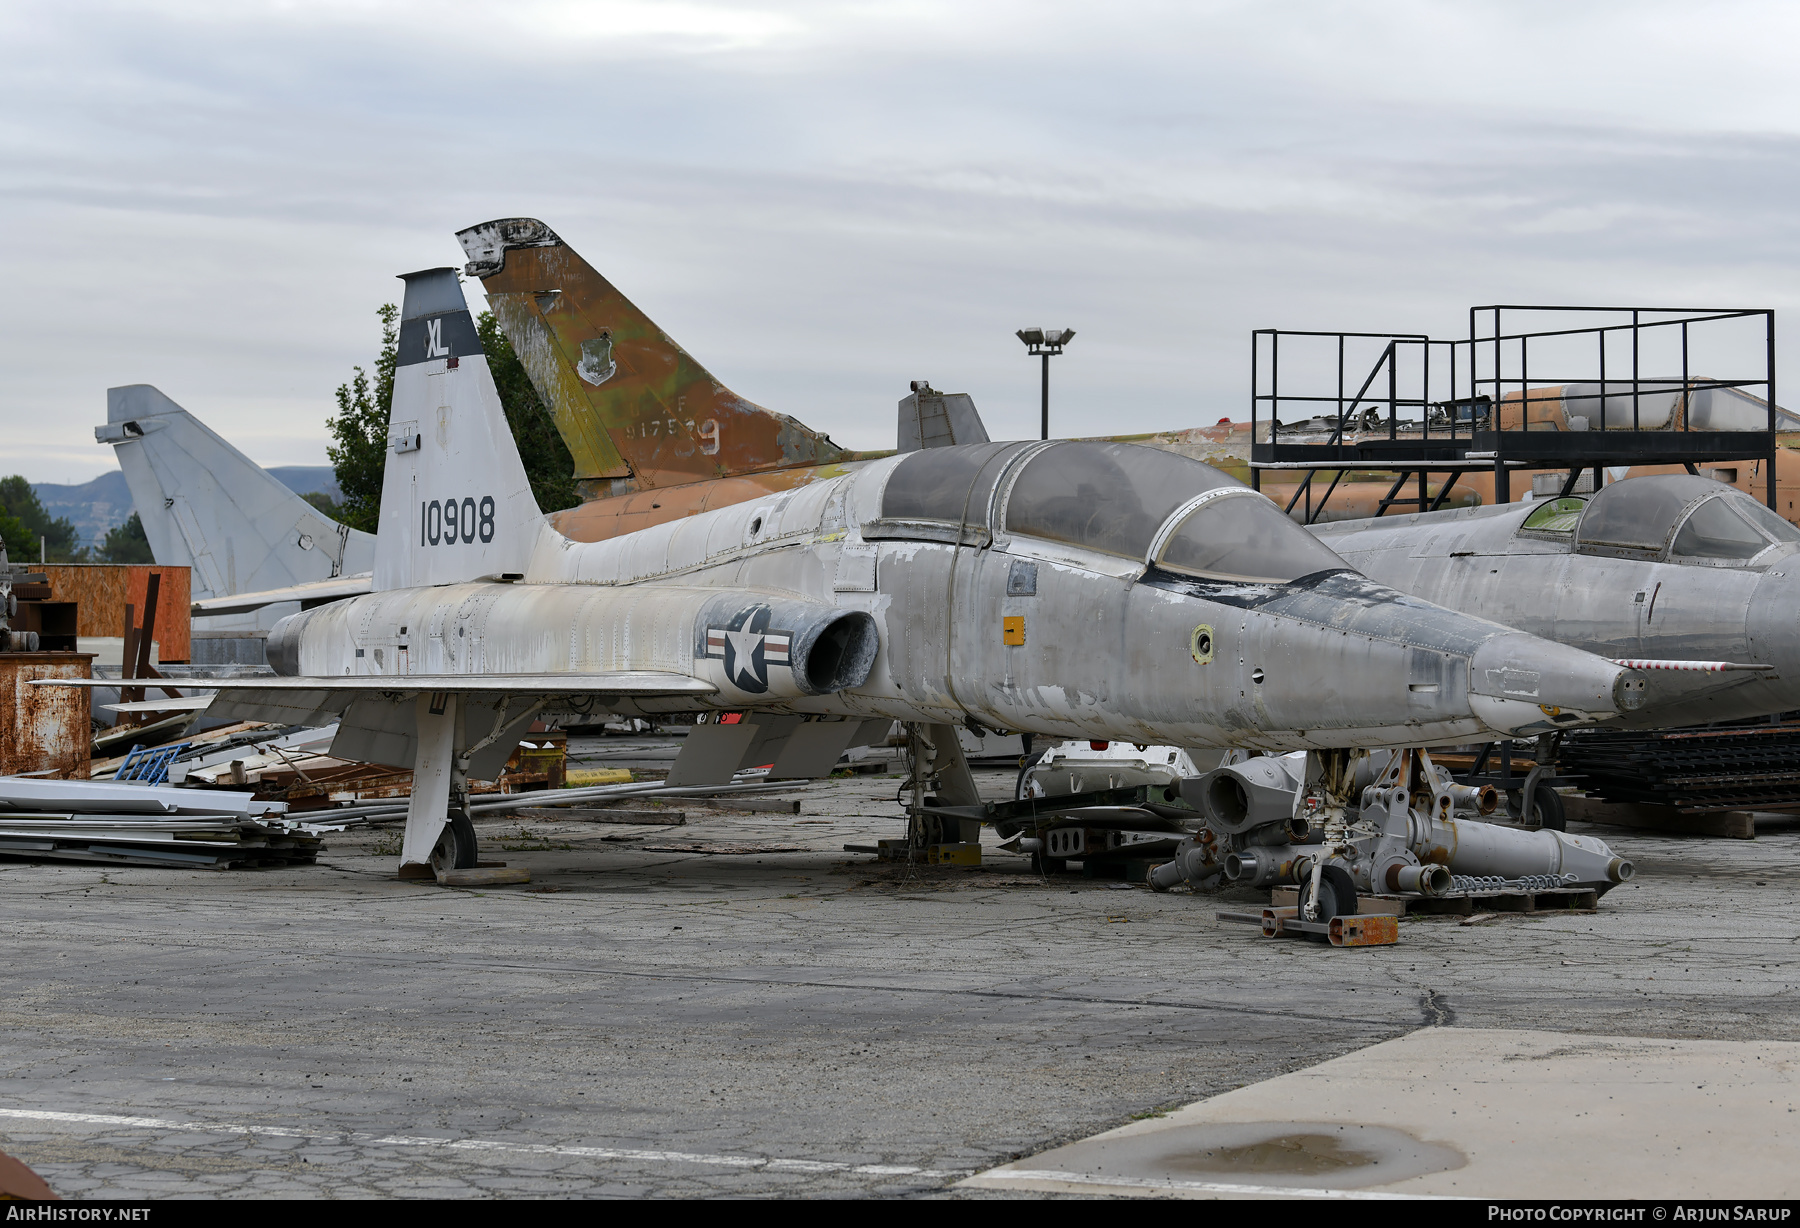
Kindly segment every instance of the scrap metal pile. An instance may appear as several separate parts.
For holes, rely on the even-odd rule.
[[[1739,809],[1784,809],[1800,807],[1800,723],[1651,732],[1586,730],[1567,736],[1557,761],[1560,773],[1581,776],[1587,792],[1611,802],[1669,805],[1687,813]]]
[[[322,844],[316,836],[290,829],[281,804],[253,801],[251,794],[142,785],[0,777],[0,856],[25,859],[222,870],[232,868],[302,865],[315,863]]]

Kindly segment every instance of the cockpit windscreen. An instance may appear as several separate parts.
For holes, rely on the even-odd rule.
[[[1220,495],[1199,506],[1173,531],[1156,560],[1164,569],[1212,579],[1256,583],[1283,583],[1325,570],[1348,570],[1348,564],[1326,545],[1281,512],[1273,503],[1259,495]]]
[[[1772,544],[1737,512],[1726,498],[1717,497],[1700,503],[1689,516],[1676,536],[1671,553],[1673,557],[1694,557],[1748,560]]]
[[[1067,442],[1049,448],[1029,460],[1007,499],[1006,524],[1007,531],[1059,541],[1114,555],[1144,558],[1163,523],[1182,505],[1206,490],[1242,484],[1208,465],[1168,452],[1132,444]]]

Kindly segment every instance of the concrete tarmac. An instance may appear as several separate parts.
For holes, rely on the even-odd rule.
[[[985,1169],[1436,1025],[1655,1037],[1800,1039],[1792,982],[1800,936],[1800,835],[1717,842],[1590,828],[1639,864],[1638,881],[1607,895],[1597,915],[1409,920],[1397,948],[1335,951],[1216,922],[1214,910],[1256,902],[1249,891],[1198,896],[1029,872],[1025,861],[991,849],[981,869],[904,869],[842,852],[842,845],[901,835],[895,778],[861,777],[814,786],[799,816],[689,811],[688,826],[656,829],[580,823],[481,822],[484,856],[532,869],[532,885],[467,891],[395,879],[396,831],[333,835],[318,867],[217,873],[0,861],[8,992],[0,1003],[0,1148],[28,1162],[65,1197],[251,1196],[934,1195]],[[1010,796],[1012,773],[980,772],[985,792]]]
[[[1800,1097],[1800,1043],[1759,1039],[1735,1041],[1593,1036],[1566,1032],[1432,1027],[971,1177],[968,1187],[1116,1196],[1211,1198],[1441,1197],[1550,1200],[1671,1200],[1792,1201],[1800,1187],[1791,1159],[1799,1132],[1794,1105]]]

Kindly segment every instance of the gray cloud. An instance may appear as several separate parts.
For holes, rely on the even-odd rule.
[[[0,311],[9,378],[0,390],[9,453],[38,480],[80,480],[112,463],[90,436],[109,384],[153,381],[265,463],[320,463],[332,389],[374,350],[374,307],[398,294],[393,273],[460,260],[451,232],[490,217],[527,214],[547,220],[736,391],[866,447],[891,441],[894,402],[911,377],[972,392],[997,433],[1034,432],[1037,378],[1011,331],[1029,322],[1076,327],[1080,336],[1053,372],[1056,429],[1084,433],[1180,427],[1246,411],[1249,329],[1260,326],[1388,328],[1460,334],[1472,302],[1639,301],[1788,307],[1797,255],[1788,202],[1800,172],[1800,133],[1778,57],[1796,22],[1781,6],[1450,4],[1165,5],[681,4],[300,6],[70,5],[0,13],[0,200],[12,290]]]

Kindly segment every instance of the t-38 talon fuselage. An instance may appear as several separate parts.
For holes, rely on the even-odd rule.
[[[424,862],[437,850],[462,774],[479,775],[536,712],[576,709],[645,713],[742,709],[772,715],[839,749],[868,718],[981,726],[1058,736],[1279,750],[1417,745],[1567,727],[1609,718],[1641,701],[1645,679],[1614,662],[1406,596],[1363,578],[1261,496],[1198,461],[1122,443],[993,443],[934,449],[868,462],[842,476],[599,542],[578,544],[557,533],[535,507],[453,270],[408,274],[373,592],[291,616],[270,633],[269,659],[284,678],[220,681],[213,711],[249,720],[342,720],[334,754],[413,766],[417,775],[402,862]]]

